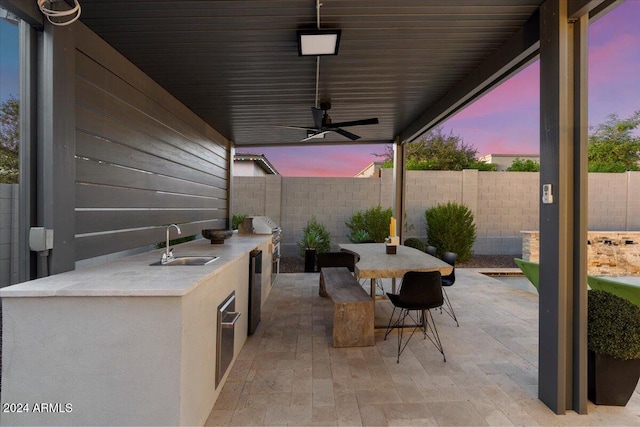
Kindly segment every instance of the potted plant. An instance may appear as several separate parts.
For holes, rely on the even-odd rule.
[[[622,298],[604,291],[590,290],[588,296],[588,397],[594,404],[625,406],[633,393],[640,377],[640,307]]]
[[[314,216],[307,223],[307,224],[303,229],[303,237],[298,243],[300,256],[305,258],[305,272],[314,272],[315,270],[316,253],[321,252],[328,252],[330,248],[330,235],[324,225],[320,224]]]

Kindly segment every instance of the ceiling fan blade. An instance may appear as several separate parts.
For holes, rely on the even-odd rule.
[[[315,132],[311,134],[305,138],[301,140],[301,142],[305,142],[308,141],[312,139],[324,138],[325,136],[329,131],[313,131]]]
[[[277,125],[273,125],[273,127],[280,128],[289,129],[300,130],[304,130],[316,132],[318,130],[316,129],[311,127],[295,126]]]
[[[360,136],[354,134],[339,128],[335,129],[332,129],[333,131],[350,139],[354,141],[361,138],[360,137]]]
[[[369,125],[378,124],[379,122],[378,118],[369,118],[371,119],[366,119],[346,122],[334,123],[325,126],[325,128],[331,128],[331,129],[339,127],[347,127],[352,126]]]
[[[311,107],[311,109],[314,121],[314,125],[316,129],[320,129],[322,128],[323,116],[323,111],[317,108],[313,107]]]

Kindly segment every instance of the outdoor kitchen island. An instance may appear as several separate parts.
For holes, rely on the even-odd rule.
[[[202,425],[206,420],[224,384],[225,376],[216,388],[217,314],[219,305],[235,290],[235,310],[241,314],[235,324],[233,362],[247,339],[248,284],[250,252],[256,248],[263,251],[262,304],[271,290],[270,258],[272,241],[271,235],[240,235],[236,233],[223,244],[214,246],[206,239],[175,246],[175,256],[206,255],[220,257],[211,264],[202,266],[150,266],[160,259],[162,249],[5,288],[0,291],[3,307],[3,323],[2,404],[15,404],[0,415],[1,425]]]

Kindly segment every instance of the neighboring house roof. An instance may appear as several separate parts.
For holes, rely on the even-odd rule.
[[[264,170],[266,174],[271,175],[281,175],[277,170],[269,161],[265,156],[261,154],[247,153],[236,153],[234,156],[234,162],[252,162]]]
[[[365,177],[378,177],[380,169],[381,169],[384,162],[380,161],[379,162],[375,162],[371,163],[362,170],[357,174],[355,176],[356,178]]]

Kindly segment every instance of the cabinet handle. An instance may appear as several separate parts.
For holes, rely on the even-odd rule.
[[[241,313],[239,312],[225,312],[223,319],[221,323],[222,328],[233,328],[235,324],[241,315]]]

